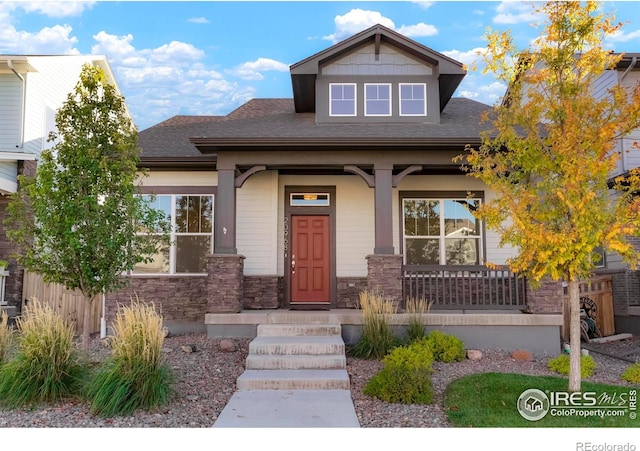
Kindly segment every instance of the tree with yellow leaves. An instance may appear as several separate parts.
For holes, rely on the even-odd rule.
[[[618,83],[604,95],[596,95],[595,82],[608,70],[614,70],[622,56],[603,49],[603,39],[621,28],[614,18],[600,12],[596,2],[565,2],[548,2],[536,10],[546,18],[543,33],[528,49],[517,49],[509,32],[487,32],[486,72],[492,72],[509,87],[503,101],[494,107],[487,118],[493,126],[483,136],[482,145],[460,158],[471,176],[478,178],[498,194],[496,199],[481,206],[477,213],[488,227],[501,233],[501,245],[512,245],[518,253],[508,262],[512,270],[525,274],[534,285],[546,277],[567,282],[570,301],[570,360],[569,391],[580,391],[580,319],[579,282],[589,279],[595,266],[594,250],[601,246],[622,256],[634,268],[640,256],[628,240],[629,235],[640,235],[640,199],[635,195],[640,189],[640,173],[634,170],[612,180],[620,154],[616,150],[616,142],[640,126],[640,88],[626,89]]]

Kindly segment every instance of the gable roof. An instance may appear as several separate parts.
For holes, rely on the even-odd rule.
[[[280,149],[293,148],[303,151],[336,146],[343,148],[387,148],[395,150],[408,147],[421,148],[437,148],[480,144],[480,132],[485,129],[481,120],[481,115],[492,107],[466,98],[452,98],[442,113],[440,123],[316,124],[314,113],[296,113],[293,99],[278,98],[274,99],[254,99],[246,103],[226,116],[177,116],[140,132],[138,143],[142,150],[142,163],[149,163],[159,159],[180,161],[187,165],[187,160],[192,162],[211,161],[211,157],[203,154],[215,154],[219,149],[276,148]]]
[[[332,60],[337,59],[354,50],[364,45],[374,43],[378,51],[382,42],[397,48],[424,62],[437,68],[440,93],[440,110],[442,112],[458,86],[466,74],[463,64],[448,57],[402,35],[388,28],[378,24],[307,58],[290,66],[293,92],[296,112],[303,113],[315,111],[315,81],[320,71],[321,66]]]

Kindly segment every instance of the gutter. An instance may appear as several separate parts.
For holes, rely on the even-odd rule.
[[[629,65],[620,78],[619,83],[621,84],[631,70],[635,67],[637,60],[637,56],[633,55],[631,61]],[[621,138],[618,143],[621,153],[622,158],[621,159],[622,171],[624,174],[627,170],[626,160],[626,152],[624,152],[624,148],[623,143]]]
[[[22,75],[18,73],[13,64],[12,60],[8,59],[7,64],[13,73],[21,80],[23,85],[22,98],[21,124],[20,135],[20,143],[18,148],[23,148],[24,144],[24,131],[25,127],[26,105],[26,80]]]

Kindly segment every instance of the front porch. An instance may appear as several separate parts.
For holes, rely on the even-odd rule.
[[[560,330],[563,323],[562,314],[528,314],[519,312],[500,310],[484,311],[480,313],[476,310],[452,310],[448,311],[433,311],[422,316],[427,331],[438,329],[456,336],[463,340],[467,348],[486,350],[493,349],[507,350],[526,349],[537,355],[556,355],[561,351]],[[252,338],[256,336],[258,324],[341,324],[343,338],[346,344],[354,344],[360,337],[362,330],[362,312],[356,309],[334,309],[326,311],[259,310],[245,310],[238,313],[206,313],[204,322],[208,338]],[[389,320],[400,336],[410,319],[410,314],[398,313]]]

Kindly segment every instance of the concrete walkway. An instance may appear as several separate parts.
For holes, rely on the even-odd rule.
[[[346,370],[345,345],[341,335],[340,324],[260,324],[257,329],[257,336],[250,342],[245,372],[237,379],[237,390],[219,416],[213,427],[278,428],[360,428],[351,395],[349,375]]]
[[[216,428],[359,428],[360,426],[349,390],[237,390],[221,413],[212,427]]]

